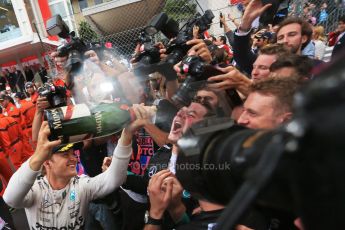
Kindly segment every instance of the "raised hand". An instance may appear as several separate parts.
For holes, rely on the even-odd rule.
[[[172,198],[173,190],[173,180],[164,180],[173,174],[168,170],[163,170],[157,173],[150,179],[148,187],[148,193],[150,201],[151,208],[150,209],[150,216],[153,218],[157,219],[161,219],[163,216],[164,212],[168,207],[171,202]],[[164,187],[163,185],[164,182]]]
[[[208,48],[205,42],[201,39],[194,39],[187,41],[186,45],[191,45],[192,47],[188,52],[188,54],[189,56],[196,55],[201,57],[205,62],[209,63],[212,61],[212,57],[211,53]]]
[[[272,4],[268,4],[264,5],[263,4],[261,0],[251,0],[247,7],[246,8],[242,18],[242,22],[239,29],[242,31],[249,31],[254,20],[258,17],[263,14],[263,12],[267,10],[268,8],[272,6]]]

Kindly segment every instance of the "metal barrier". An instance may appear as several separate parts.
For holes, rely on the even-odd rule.
[[[129,59],[134,50],[135,46],[135,41],[138,37],[139,33],[151,17],[142,18],[135,15],[136,14],[145,15],[146,12],[153,15],[153,10],[151,6],[156,5],[154,12],[155,14],[162,11],[167,13],[169,17],[175,18],[182,26],[186,20],[198,12],[202,14],[205,10],[210,9],[214,13],[215,17],[208,33],[216,36],[223,35],[223,29],[219,27],[219,13],[221,12],[226,18],[230,27],[235,30],[235,26],[228,17],[229,16],[236,19],[237,23],[240,23],[243,8],[240,1],[235,1],[236,5],[231,5],[232,1],[216,0],[201,0],[197,1],[193,0],[143,0],[141,5],[133,5],[130,11],[126,12],[126,15],[122,17],[116,22],[112,19],[113,16],[109,14],[109,19],[104,21],[102,28],[95,28],[85,23],[81,26],[79,24],[79,31],[83,29],[82,35],[85,40],[90,41],[94,41],[111,42],[120,54]],[[299,16],[309,20],[314,21],[314,24],[319,24],[324,26],[327,33],[335,29],[339,15],[345,14],[344,2],[336,2],[329,0],[312,0],[308,2],[307,0],[291,0],[289,8],[289,15]],[[99,33],[99,29],[111,30],[112,26],[123,25],[124,30],[114,33]],[[52,52],[56,47],[45,44],[44,48],[47,53]],[[325,15],[321,16],[323,10],[327,12],[327,17],[322,19]],[[74,16],[80,18],[81,13],[77,12]],[[162,38],[162,34],[157,34],[156,39]],[[327,8],[323,5],[324,1],[328,2]],[[119,1],[109,1],[109,4],[113,2],[121,2]],[[125,25],[133,25],[128,27]]]

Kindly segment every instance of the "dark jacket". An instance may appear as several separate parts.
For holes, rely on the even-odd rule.
[[[143,176],[133,175],[128,175],[125,184],[122,185],[123,188],[132,190],[133,191],[140,194],[147,195],[147,189],[148,183],[151,177],[155,174],[160,171],[168,168],[169,161],[171,156],[171,149],[164,147],[162,147],[158,149],[158,150],[153,156],[150,160],[149,164]]]
[[[340,40],[335,44],[333,49],[331,59],[335,59],[333,58],[336,57],[340,52],[341,54],[341,50],[343,50],[345,46],[345,33]]]
[[[257,55],[252,52],[250,39],[251,33],[247,33],[249,34],[244,36],[238,36],[235,32],[234,37],[234,42],[233,47],[234,59],[236,63],[236,65],[240,70],[240,71],[244,72],[249,76],[250,76],[252,71],[253,65],[257,57]]]

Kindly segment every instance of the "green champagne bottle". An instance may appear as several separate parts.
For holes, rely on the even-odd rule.
[[[91,108],[90,108],[85,104],[72,105],[61,107],[45,110],[44,114],[45,118],[48,122],[51,134],[49,138],[50,140],[54,140],[58,139],[62,140],[62,143],[71,143],[80,142],[84,140],[105,136],[121,131],[128,124],[136,119],[134,112],[126,105],[121,105],[114,103],[103,103]]]

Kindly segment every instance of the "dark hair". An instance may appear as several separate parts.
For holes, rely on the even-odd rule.
[[[251,92],[256,92],[260,94],[267,95],[271,95],[275,97],[276,97],[277,101],[276,101],[278,106],[282,108],[287,112],[292,111],[293,99],[295,93],[299,85],[299,81],[295,78],[277,77],[270,77],[257,81],[252,84],[250,88]]]
[[[295,23],[299,24],[301,27],[301,34],[307,36],[308,40],[305,44],[309,43],[310,39],[311,41],[313,31],[311,25],[306,21],[301,18],[295,17],[288,17],[280,23],[276,33],[278,34],[281,28],[287,25]]]
[[[345,15],[341,15],[340,17],[339,15],[338,21],[342,21],[341,22],[345,23]]]
[[[228,59],[229,58],[225,49],[223,48],[219,48],[215,49],[212,53],[213,61],[218,64],[222,64],[226,63],[226,62]]]
[[[294,69],[296,73],[299,77],[305,77],[310,78],[311,76],[311,72],[313,67],[313,63],[311,59],[306,56],[304,56],[293,54],[289,54],[282,56],[278,57],[276,61],[270,66],[270,72],[273,72],[277,70],[285,67],[289,67]]]
[[[223,36],[219,36],[220,39],[223,43],[224,44],[228,43],[227,42],[227,41],[226,37],[222,35]]]
[[[1,106],[0,107],[0,114],[2,114],[3,110]]]

